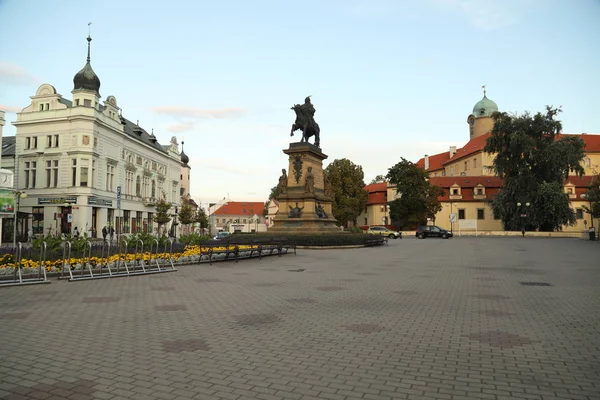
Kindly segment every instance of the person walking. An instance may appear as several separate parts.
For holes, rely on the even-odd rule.
[[[77,227],[75,227],[73,231],[73,236],[77,238],[79,237],[79,232]]]
[[[102,231],[103,241],[106,242],[108,233],[108,231],[105,225],[102,229]]]

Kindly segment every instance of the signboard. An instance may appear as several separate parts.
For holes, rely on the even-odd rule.
[[[67,222],[72,223],[73,221],[73,214],[67,214]]]
[[[450,222],[452,223],[456,223],[458,221],[457,214],[455,213],[451,213],[450,216]]]
[[[66,203],[71,204],[76,204],[77,202],[77,198],[75,197],[59,197],[55,198],[38,198],[38,205],[62,205]]]
[[[117,209],[120,209],[121,207],[121,185],[117,186]],[[112,202],[111,205],[112,207]]]
[[[105,199],[94,197],[88,197],[88,205],[94,205],[103,206],[112,207],[112,200]]]
[[[0,189],[0,213],[14,213],[15,207],[15,195],[13,191],[5,189]]]

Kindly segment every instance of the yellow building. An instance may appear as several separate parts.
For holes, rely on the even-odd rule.
[[[442,187],[446,193],[440,199],[444,208],[435,216],[435,223],[443,228],[456,230],[458,226],[475,224],[476,228],[466,228],[472,230],[503,230],[501,221],[493,216],[489,201],[502,188],[502,180],[496,177],[492,168],[495,155],[483,151],[487,140],[490,136],[493,125],[492,114],[498,110],[496,103],[488,99],[484,91],[484,97],[474,106],[473,111],[467,118],[470,140],[461,149],[451,145],[449,151],[430,156],[426,155],[418,161],[417,165],[429,172],[431,184]],[[563,231],[581,231],[594,224],[589,214],[584,212],[584,206],[590,206],[585,194],[595,176],[600,170],[600,135],[580,134],[585,144],[586,155],[582,162],[585,172],[584,177],[569,176],[564,185],[565,191],[569,196],[577,217],[577,225],[564,227]],[[451,222],[450,214],[455,214],[456,222]],[[571,135],[561,134],[558,139]],[[525,216],[527,206],[523,204]],[[463,223],[464,220],[469,220],[470,224]]]
[[[495,155],[484,152],[483,150],[493,128],[492,114],[498,110],[496,103],[488,98],[484,90],[484,97],[476,103],[471,114],[467,118],[469,129],[469,141],[461,148],[450,146],[448,151],[432,155],[426,155],[417,161],[417,165],[428,172],[431,184],[443,187],[445,194],[440,198],[442,209],[431,222],[443,228],[458,231],[459,229],[489,231],[503,231],[502,222],[494,217],[489,201],[502,187],[502,180],[496,177],[492,168]],[[577,218],[576,225],[563,227],[564,231],[581,231],[593,226],[600,226],[600,221],[593,222],[590,215],[584,212],[584,206],[590,206],[586,193],[594,178],[600,171],[600,134],[583,134],[575,135],[582,138],[585,144],[586,155],[582,161],[585,172],[583,177],[571,176],[564,182],[564,190],[568,195]],[[383,182],[364,186],[369,193],[369,199],[365,210],[358,219],[358,224],[362,226],[390,224],[387,203],[394,200],[396,195],[396,188]],[[558,139],[572,135],[560,134]],[[523,213],[525,216],[527,206],[523,205]]]

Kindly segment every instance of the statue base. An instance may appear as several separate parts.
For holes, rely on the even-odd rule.
[[[323,167],[323,162],[327,157],[319,148],[309,143],[291,143],[289,148],[282,151],[289,156],[288,178],[286,191],[278,196],[279,209],[273,221],[273,225],[268,228],[268,232],[295,233],[336,233],[341,232],[332,213],[332,199],[325,194]],[[309,192],[305,186],[307,173],[310,167],[314,180],[314,192]]]

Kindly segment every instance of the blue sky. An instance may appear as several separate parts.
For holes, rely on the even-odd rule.
[[[296,117],[289,107],[311,94],[321,132],[321,147],[330,159],[347,158],[364,167],[366,183],[404,157],[411,160],[448,150],[451,145],[462,146],[468,139],[467,117],[482,96],[481,85],[487,85],[488,95],[504,112],[542,111],[546,104],[564,107],[561,116],[565,133],[600,133],[600,50],[600,0],[517,0],[307,0],[295,3],[281,0],[232,1],[174,0],[167,2],[125,1],[45,1],[0,0],[0,109],[8,110],[7,121],[15,121],[15,111],[27,106],[40,83],[51,83],[65,98],[71,98],[72,77],[85,63],[88,22],[92,21],[92,65],[101,80],[102,99],[114,94],[125,117],[154,132],[161,143],[167,143],[172,136],[185,140],[185,152],[191,157],[193,197],[203,203],[228,196],[235,201],[264,201],[288,160],[281,150],[290,144],[289,130]],[[4,135],[14,135],[15,128],[7,125]]]

